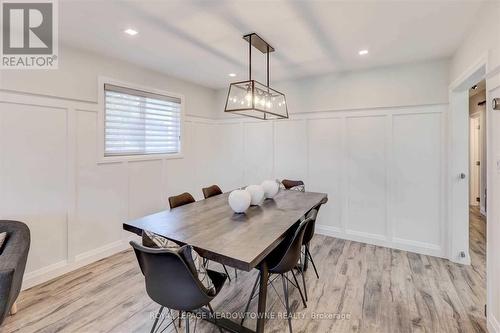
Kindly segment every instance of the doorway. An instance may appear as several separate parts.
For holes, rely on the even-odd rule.
[[[484,79],[469,88],[469,180],[469,206],[474,209],[484,216],[486,216],[486,205],[487,183],[486,178],[487,174],[486,169],[486,156],[487,152],[486,147],[486,84]]]
[[[483,79],[472,86],[469,90],[469,179],[469,248],[470,262],[475,271],[486,272],[486,233],[487,227],[486,223],[487,169],[487,164],[486,160],[487,156],[486,117],[486,81]],[[486,284],[479,289],[482,300],[486,305]]]

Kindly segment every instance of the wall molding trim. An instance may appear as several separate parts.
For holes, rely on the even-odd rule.
[[[316,227],[316,233],[322,235],[368,244],[394,249],[438,257],[447,259],[443,252],[441,247],[436,245],[406,240],[398,238],[393,238],[391,241],[380,235],[373,235],[366,233],[350,231],[344,232],[339,228],[330,226],[317,224]]]
[[[129,248],[129,239],[119,240],[96,249],[91,250],[75,256],[75,260],[71,262],[64,260],[25,274],[23,281],[22,290],[25,290],[32,287],[46,282],[82,267],[125,250]]]

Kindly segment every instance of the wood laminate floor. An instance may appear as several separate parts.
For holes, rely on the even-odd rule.
[[[472,266],[464,266],[455,264],[443,259],[318,235],[313,240],[312,251],[320,273],[320,280],[316,279],[311,268],[307,273],[309,300],[307,308],[303,308],[298,292],[294,290],[291,294],[292,309],[296,312],[293,322],[294,332],[466,332],[487,332],[484,314],[485,294],[485,223],[475,208],[471,210],[470,236]],[[149,332],[153,322],[152,316],[159,307],[149,299],[145,291],[144,281],[132,251],[125,251],[48,282],[25,291],[20,296],[17,315],[7,318],[0,330],[2,333],[57,332]],[[256,271],[248,273],[239,271],[238,278],[227,284],[213,303],[215,310],[230,314],[242,311],[256,275]],[[266,332],[287,332],[287,321],[281,317],[285,309],[271,286],[268,291],[268,310],[277,317],[267,321]],[[197,332],[218,332],[211,324],[198,322]],[[253,328],[256,320],[248,319],[246,325]],[[281,282],[275,281],[276,290],[281,294]],[[249,310],[256,311],[255,300]],[[195,326],[192,319],[191,330]]]

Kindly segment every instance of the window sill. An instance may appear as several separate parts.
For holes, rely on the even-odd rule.
[[[181,152],[176,154],[160,154],[140,155],[118,156],[112,156],[102,157],[102,156],[98,159],[97,164],[108,164],[126,162],[145,161],[162,160],[177,159],[181,159],[185,157]]]

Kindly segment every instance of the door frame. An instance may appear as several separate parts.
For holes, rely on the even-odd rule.
[[[499,157],[493,152],[498,151],[500,147],[495,147],[495,137],[494,118],[494,111],[491,106],[491,91],[500,87],[500,62],[496,60],[500,49],[488,51],[484,54],[449,86],[449,93],[450,107],[447,121],[448,135],[448,165],[447,186],[448,194],[447,198],[448,206],[447,212],[448,234],[448,259],[459,263],[470,264],[470,257],[465,260],[460,260],[453,251],[461,247],[469,250],[468,225],[453,223],[453,216],[452,212],[458,203],[457,199],[453,194],[454,186],[453,181],[454,171],[456,167],[453,147],[452,132],[455,120],[452,113],[463,111],[457,103],[463,95],[465,88],[484,78],[486,82],[486,98],[487,104],[485,114],[486,128],[486,172],[488,193],[486,199],[487,210],[486,215],[487,240],[486,249],[486,294],[487,314],[486,318],[488,330],[494,332],[498,331],[499,325],[492,311],[492,307],[494,296],[492,287],[494,283],[490,277],[494,276],[492,260],[497,261],[496,257],[492,259],[491,249],[492,225],[498,221],[498,212],[491,203],[498,201],[499,189],[495,187],[495,179],[498,178],[496,161]]]
[[[449,109],[447,117],[447,179],[447,224],[448,228],[447,239],[447,254],[449,260],[463,264],[470,264],[469,243],[469,172],[469,163],[470,159],[469,152],[469,88],[486,77],[488,66],[488,53],[484,54],[449,86]],[[489,145],[488,113],[486,117],[487,131],[487,150]],[[460,178],[461,173],[466,175],[465,179]],[[457,151],[456,146],[466,149]],[[460,256],[462,251],[466,256]],[[462,150],[466,151],[465,157]],[[464,183],[466,188],[464,191]]]

